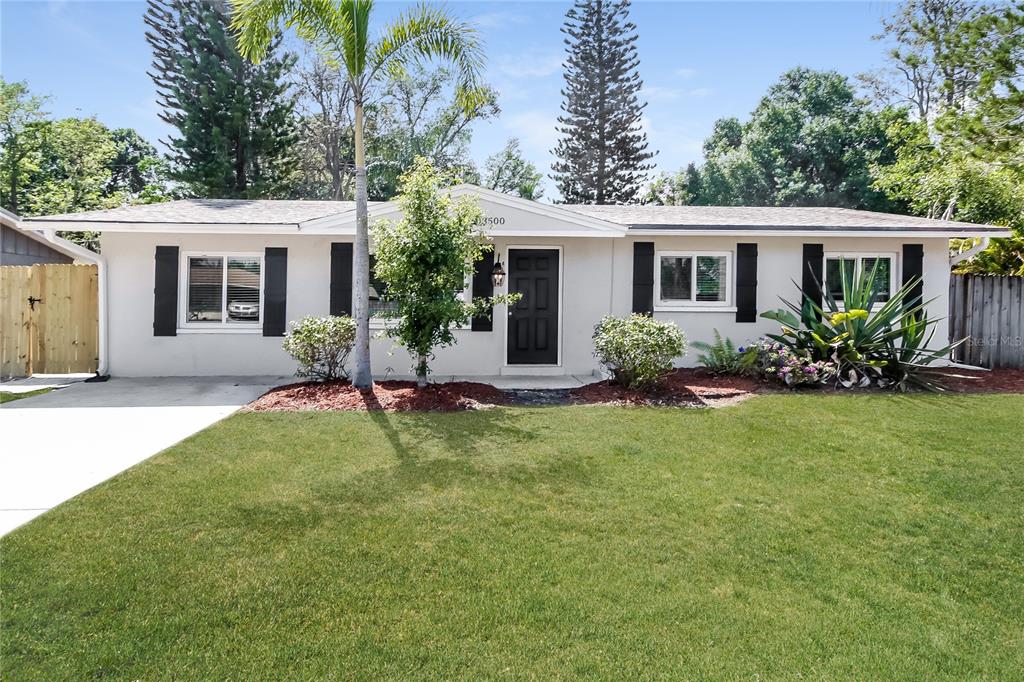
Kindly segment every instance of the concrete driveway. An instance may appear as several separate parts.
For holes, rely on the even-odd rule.
[[[295,380],[282,377],[204,377],[180,378],[113,379],[102,383],[79,383],[42,395],[6,403],[0,410],[0,536],[35,517],[225,417],[275,385]]]

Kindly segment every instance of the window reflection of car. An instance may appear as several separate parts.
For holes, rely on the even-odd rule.
[[[258,303],[254,303],[235,301],[230,301],[227,308],[230,318],[236,319],[255,320],[259,318],[260,307]]]

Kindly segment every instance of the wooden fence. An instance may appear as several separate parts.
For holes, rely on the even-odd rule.
[[[950,285],[950,340],[968,339],[954,350],[954,361],[990,368],[1024,368],[1024,276],[952,275]]]
[[[45,264],[29,266],[0,266],[0,376],[7,377],[40,374],[95,372],[98,364],[98,275],[96,265]]]

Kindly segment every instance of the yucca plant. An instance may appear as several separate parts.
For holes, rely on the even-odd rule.
[[[782,326],[781,333],[767,336],[793,349],[810,353],[813,359],[834,362],[839,369],[835,380],[844,387],[865,387],[872,384],[904,390],[912,385],[937,391],[942,388],[924,372],[929,364],[949,356],[950,351],[961,342],[934,349],[928,348],[933,338],[936,320],[928,319],[926,307],[931,301],[914,300],[914,289],[921,279],[910,280],[885,301],[880,301],[880,283],[877,279],[876,266],[853,277],[842,268],[842,301],[837,301],[830,291],[824,288],[821,306],[805,294],[800,306],[782,299],[788,309],[765,312],[762,317],[778,321]]]

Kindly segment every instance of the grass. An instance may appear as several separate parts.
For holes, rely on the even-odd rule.
[[[53,389],[47,388],[32,391],[15,393],[15,392],[0,391],[0,404],[14,401],[44,394],[49,392]]]
[[[826,396],[772,395],[721,410],[578,408],[503,409],[461,414],[238,414],[39,518],[1,540],[4,679],[474,679],[505,678],[694,679],[699,678],[1018,679],[1024,669],[1024,396]]]

